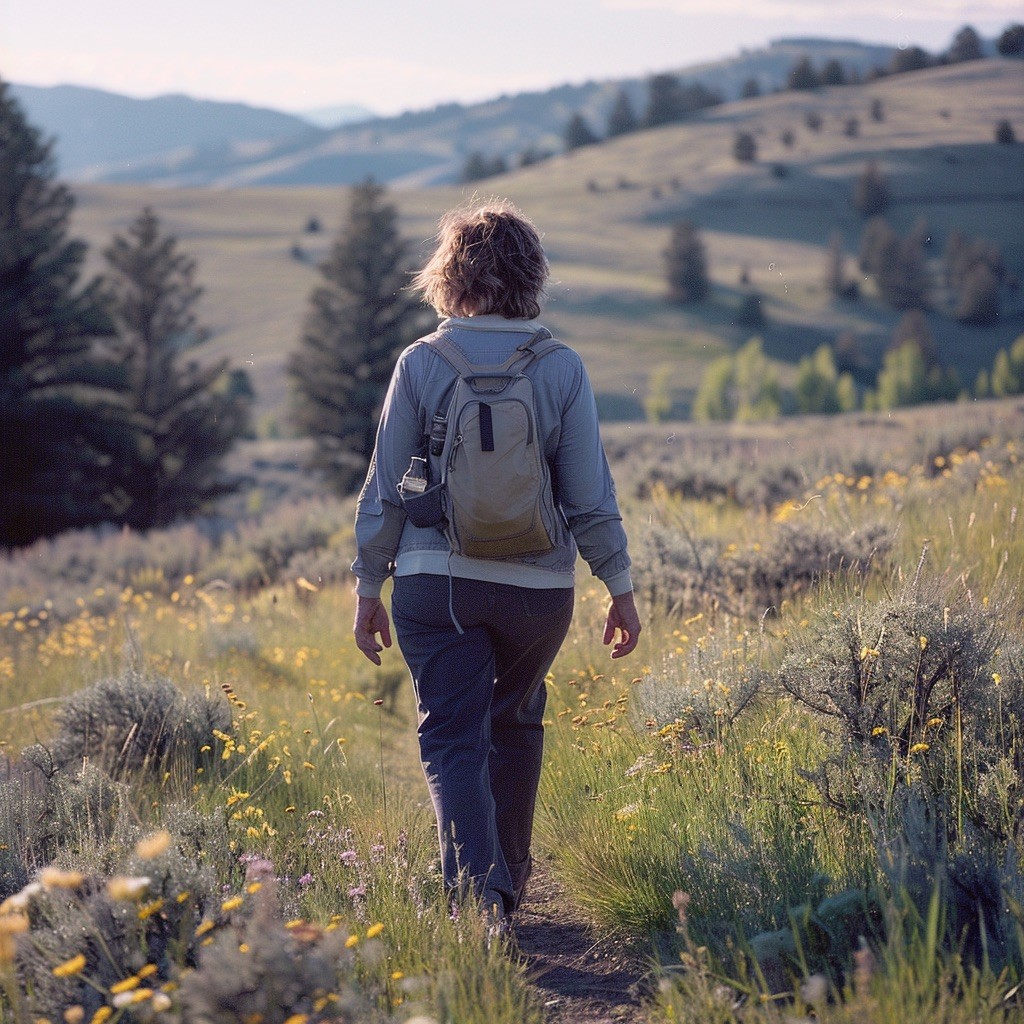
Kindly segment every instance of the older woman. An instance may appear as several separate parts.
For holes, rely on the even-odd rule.
[[[611,599],[602,637],[616,659],[634,650],[642,627],[633,599],[626,539],[600,437],[593,391],[579,355],[562,345],[525,369],[533,384],[537,421],[561,527],[549,551],[516,557],[482,558],[456,553],[440,528],[415,526],[403,510],[400,482],[413,456],[423,456],[434,419],[451,393],[456,371],[433,348],[438,335],[453,343],[471,364],[500,364],[534,336],[549,268],[536,228],[509,204],[492,204],[470,212],[455,211],[442,220],[435,253],[414,281],[442,319],[437,333],[411,345],[398,359],[384,405],[373,458],[357,509],[357,606],[354,631],[357,646],[375,665],[391,642],[389,618],[380,597],[383,581],[393,574],[392,609],[399,645],[411,672],[418,708],[421,758],[436,814],[444,879],[453,894],[476,896],[496,921],[505,924],[519,904],[531,869],[530,843],[543,746],[544,679],[566,635],[573,612],[575,562],[578,551],[607,588]]]

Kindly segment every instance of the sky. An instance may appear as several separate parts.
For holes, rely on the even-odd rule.
[[[451,101],[470,102],[566,83],[633,77],[730,56],[783,37],[814,36],[945,50],[957,29],[969,23],[984,37],[996,37],[1006,25],[1024,20],[1020,0],[617,0],[171,0],[0,0],[0,78],[21,84],[91,86],[140,98],[180,92],[202,99],[231,100],[296,112],[354,103],[386,115]]]

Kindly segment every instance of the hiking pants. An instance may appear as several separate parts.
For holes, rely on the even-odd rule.
[[[437,820],[444,880],[450,891],[462,896],[471,894],[510,913],[517,906],[531,869],[530,842],[543,748],[544,679],[566,635],[572,617],[574,589],[535,589],[436,575],[396,576],[391,605],[398,643],[411,672],[418,708],[421,759]]]

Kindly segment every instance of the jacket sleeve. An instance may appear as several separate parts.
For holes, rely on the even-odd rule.
[[[594,575],[604,582],[613,597],[632,589],[627,541],[606,456],[601,442],[596,404],[591,384],[583,364],[579,360],[567,400],[563,406],[559,438],[553,464],[555,492],[579,551]]]
[[[386,395],[369,470],[357,504],[355,530],[357,555],[351,567],[358,580],[356,591],[359,596],[379,597],[383,583],[392,573],[406,517],[399,491],[399,484],[412,456],[422,451],[424,438],[411,388],[407,363],[408,349],[398,360]]]

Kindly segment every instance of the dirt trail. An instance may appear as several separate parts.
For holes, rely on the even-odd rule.
[[[555,879],[549,866],[539,859],[529,884],[525,901],[516,916],[515,934],[520,953],[527,965],[528,973],[546,1010],[548,1024],[640,1024],[644,1018],[639,999],[639,984],[648,966],[642,955],[625,943],[595,933],[579,915],[572,901]]]

